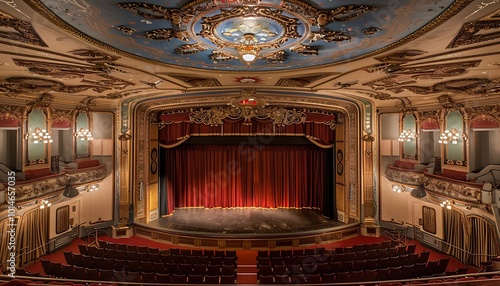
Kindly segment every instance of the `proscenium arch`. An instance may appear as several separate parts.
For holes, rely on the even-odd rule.
[[[159,112],[167,110],[174,110],[190,108],[198,109],[202,107],[206,108],[218,105],[226,105],[236,98],[242,98],[241,89],[225,90],[225,95],[221,96],[214,92],[197,92],[189,93],[189,98],[184,95],[172,95],[144,98],[139,97],[134,101],[130,100],[121,106],[129,111],[120,110],[120,114],[127,114],[127,119],[128,132],[132,139],[129,143],[128,149],[132,151],[126,156],[120,156],[117,162],[124,159],[128,163],[131,174],[128,186],[131,196],[130,203],[133,207],[135,221],[145,223],[155,219],[159,216],[155,211],[159,205],[151,206],[150,202],[153,191],[149,190],[151,176],[150,167],[153,159],[150,155],[153,148],[149,143],[155,123],[153,122]],[[361,175],[364,171],[363,150],[363,136],[368,135],[363,127],[365,107],[369,103],[350,98],[333,98],[329,96],[299,92],[273,92],[256,90],[256,96],[271,105],[292,108],[306,108],[336,112],[343,115],[344,141],[343,147],[345,168],[344,179],[343,207],[345,215],[350,222],[354,220],[358,223],[362,222],[364,212],[362,206],[364,186]],[[124,134],[123,124],[119,123]],[[369,146],[373,150],[373,143]],[[118,186],[120,180],[116,180]]]

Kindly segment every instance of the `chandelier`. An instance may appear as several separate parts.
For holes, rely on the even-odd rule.
[[[415,133],[412,133],[411,129],[406,130],[402,131],[398,139],[398,141],[402,142],[406,141],[408,142],[415,138],[416,137]]]
[[[52,143],[53,141],[50,134],[46,129],[42,129],[38,127],[36,127],[31,135],[33,138],[35,144],[42,143],[46,144],[48,143]]]
[[[257,44],[257,39],[256,39],[254,34],[250,33],[248,33],[244,35],[244,39],[241,45],[237,46],[236,48],[241,58],[243,63],[249,65],[256,60],[261,49]]]
[[[438,142],[441,144],[447,144],[449,143],[454,144],[458,144],[458,137],[459,139],[458,131],[454,128],[450,129],[452,130],[444,130],[444,131],[440,136]]]
[[[75,137],[81,140],[93,140],[93,138],[92,134],[89,129],[81,128],[75,133]]]

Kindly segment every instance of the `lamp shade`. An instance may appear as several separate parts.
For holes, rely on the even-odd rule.
[[[414,197],[418,198],[422,198],[426,196],[426,193],[424,189],[422,188],[424,187],[417,187],[419,188],[415,188],[411,190],[410,194]]]
[[[67,187],[63,193],[63,196],[70,198],[74,197],[78,195],[79,195],[79,191],[75,188],[71,187]]]
[[[251,62],[255,60],[256,56],[255,54],[243,54],[242,57],[245,62]]]

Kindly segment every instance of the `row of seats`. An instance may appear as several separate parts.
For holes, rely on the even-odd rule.
[[[232,284],[236,283],[237,273],[237,260],[236,251],[230,250],[225,251],[221,250],[182,249],[172,248],[163,250],[156,248],[109,243],[100,241],[100,247],[84,245],[78,245],[80,253],[75,253],[68,251],[64,251],[66,263],[54,263],[45,259],[41,260],[44,271],[51,277],[100,281],[114,281],[137,282],[164,283],[219,284],[217,283]]]
[[[483,276],[477,277],[439,278],[424,280],[415,280],[407,282],[399,282],[395,281],[378,283],[377,286],[392,286],[437,284],[441,285],[445,284],[450,285],[475,285],[479,283],[478,285],[498,285],[500,282],[500,276],[493,276],[491,277]],[[340,282],[345,278],[339,277],[338,282],[337,281],[335,276],[328,276],[322,277],[318,275],[310,275],[308,276],[275,276],[277,277],[271,276],[262,277],[259,283],[264,284],[287,284],[292,283],[296,284],[301,283],[317,284],[324,283],[349,283],[350,282]],[[117,286],[117,284],[109,283],[103,283],[91,282],[84,284],[65,281],[50,281],[48,282],[24,279],[14,279],[7,281],[0,281],[0,286],[9,286],[14,285],[18,286],[37,285],[56,285],[79,286]],[[206,276],[201,279],[199,277],[193,278],[189,281],[201,281],[203,282],[194,282],[191,284],[232,284],[231,277],[214,277]],[[169,277],[164,280],[156,280],[151,283],[172,283],[172,278]],[[359,280],[358,282],[351,282],[354,284],[359,284]],[[189,277],[186,277],[186,284],[189,279]],[[178,279],[182,280],[183,278],[179,277]],[[170,281],[168,282],[161,282],[163,281]]]
[[[149,260],[115,259],[91,256],[72,253],[65,253],[66,264],[82,267],[102,269],[112,269],[121,270],[125,268],[135,271],[153,272],[151,271],[159,272],[158,270],[165,267],[168,264],[199,264],[207,266],[210,265],[217,265],[221,266],[226,265],[230,265],[237,267],[237,257],[198,257],[190,256],[190,260],[188,257],[180,256],[176,259],[169,259],[161,260],[163,259]]]
[[[257,270],[258,279],[262,276],[296,276],[305,275],[306,277],[310,275],[331,276],[339,275],[343,277],[351,275],[354,280],[374,281],[373,279],[381,280],[392,279],[410,279],[424,277],[432,277],[446,274],[446,269],[450,258],[444,258],[439,260],[412,264],[399,265],[397,259],[390,260],[384,259],[369,266],[366,261],[334,262],[310,264],[280,265],[258,265]],[[368,271],[369,276],[362,278],[364,271]],[[375,278],[374,273],[378,273]],[[340,278],[336,278],[338,281]]]
[[[129,273],[125,273],[118,271],[113,271],[110,278],[107,276],[93,276],[96,274],[88,274],[84,277],[78,277],[73,279],[89,281],[89,282],[84,284],[68,281],[51,281],[46,284],[49,285],[67,285],[84,286],[82,285],[93,286],[101,285],[110,286],[114,286],[118,284],[95,282],[90,282],[91,281],[109,281],[124,282],[151,283],[152,285],[173,283],[174,284],[191,284],[195,285],[204,284],[236,284],[236,275],[198,275],[192,274],[188,275],[182,274],[174,274],[174,275],[155,273],[145,274]],[[40,284],[45,285],[44,281],[36,281],[25,279],[14,279],[11,283],[11,285],[25,285]],[[1,286],[5,283],[0,283]]]
[[[350,274],[344,273],[336,275],[326,275],[322,276],[318,275],[300,275],[288,276],[284,275],[264,276],[259,279],[260,284],[314,284],[329,283],[327,284],[336,283],[349,283],[358,284],[363,282],[376,281],[382,281],[376,278],[378,273],[372,273],[372,271],[364,271],[361,273]],[[383,282],[376,284],[379,286],[391,286],[414,285],[430,284],[451,285],[476,285],[471,283],[482,281],[488,283],[480,285],[497,285],[500,281],[500,276],[494,276],[490,278],[488,277],[482,276],[480,277],[465,277],[457,278],[435,279],[431,279],[426,281],[416,280],[404,283],[400,282]],[[371,280],[363,278],[369,276],[370,278],[375,277],[375,278]]]
[[[174,262],[185,262],[180,260],[190,259],[192,260],[224,258],[236,258],[236,251],[206,250],[194,250],[176,249],[160,250],[156,248],[129,250],[119,249],[101,248],[93,246],[82,245],[78,245],[80,254],[83,255],[113,259],[121,259],[145,261],[153,261]],[[67,252],[65,255],[69,255]]]
[[[386,260],[389,265],[400,265],[420,263],[427,262],[430,252],[426,251],[417,254],[417,253],[397,255],[389,257],[382,257],[368,258],[365,256],[346,256],[342,254],[330,256],[326,255],[299,256],[277,257],[257,257],[257,266],[264,265],[284,265],[307,264],[329,263],[336,262],[347,262],[364,261],[368,264],[378,263],[378,262],[382,263]]]
[[[358,244],[351,247],[339,247],[332,249],[325,249],[324,247],[320,247],[304,249],[297,249],[289,250],[291,249],[277,250],[259,250],[257,257],[280,257],[293,256],[304,255],[308,256],[310,255],[327,254],[331,255],[332,254],[353,253],[365,251],[370,251],[382,249],[386,249],[398,247],[398,243],[387,239],[387,241],[376,243],[362,244]],[[408,253],[413,253],[416,248],[416,244],[408,245]]]
[[[75,267],[75,275],[74,279],[82,280],[99,281],[135,282],[154,283],[163,284],[161,283],[190,284],[200,284],[204,283],[211,284],[218,284],[223,282],[225,284],[232,284],[236,283],[236,276],[234,273],[227,275],[222,275],[218,274],[212,275],[204,275],[191,273],[187,274],[178,273],[176,274],[154,273],[149,273],[143,272],[143,273],[119,270],[107,270],[85,269],[81,270],[80,268]],[[74,278],[65,277],[72,280]]]
[[[124,251],[142,253],[158,253],[174,255],[179,255],[206,256],[210,257],[214,256],[227,257],[236,257],[236,250],[224,250],[202,249],[184,249],[174,248],[164,249],[154,248],[147,246],[140,246],[109,242],[98,240],[98,247],[95,246],[81,245],[78,246],[81,254],[96,256],[98,256],[90,252],[97,251],[101,251],[98,249],[104,249]]]
[[[32,273],[20,270],[15,276],[50,278],[61,279],[72,279],[90,281],[98,281],[135,282],[140,282],[158,284],[170,283],[181,284],[235,284],[237,277],[235,273],[226,275],[224,274],[207,275],[197,274],[180,274],[152,273],[144,273],[113,270],[91,269],[80,267],[74,267],[62,264],[62,266],[68,269],[63,274],[51,277],[38,273]],[[60,285],[82,285],[66,282],[60,282]],[[44,284],[44,281],[37,281],[36,284]],[[99,284],[98,285],[115,285],[113,284]],[[93,285],[91,284],[85,283],[85,285]]]
[[[41,262],[45,273],[52,277],[76,278],[74,276],[78,271],[85,272],[84,269],[94,271],[99,270],[103,272],[116,271],[123,271],[137,273],[147,273],[178,274],[216,275],[237,275],[237,269],[235,265],[199,264],[155,263],[145,262],[131,261],[114,261],[114,265],[110,265],[109,267],[100,267],[94,264],[92,267],[82,266],[77,266],[54,262],[48,260],[42,259]]]
[[[407,247],[403,246],[398,247],[382,248],[370,250],[361,250],[354,252],[331,253],[326,252],[314,254],[298,254],[292,250],[286,251],[268,251],[270,252],[260,251],[256,259],[258,265],[267,261],[271,261],[271,264],[274,264],[273,261],[288,260],[304,260],[313,259],[319,262],[342,261],[348,261],[368,259],[372,259],[385,258],[405,255],[412,256],[429,255],[430,251],[423,251],[420,255],[415,253],[415,245],[408,245]]]

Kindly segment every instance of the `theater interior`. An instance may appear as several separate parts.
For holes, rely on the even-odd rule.
[[[495,285],[500,282],[500,104],[500,1],[456,0],[411,1],[337,0],[183,0],[142,2],[82,0],[0,0],[0,285],[58,284],[63,285],[276,284],[402,285],[406,284]]]

